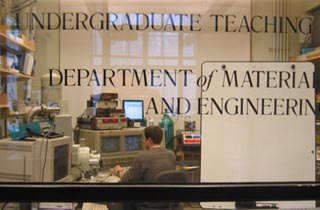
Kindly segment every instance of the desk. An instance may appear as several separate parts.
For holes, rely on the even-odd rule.
[[[178,160],[176,169],[179,170],[185,171],[187,176],[187,182],[190,183],[196,182],[200,182],[200,165],[199,161],[179,161]],[[107,168],[109,169],[104,169],[99,171],[96,176],[92,176],[89,178],[83,178],[79,181],[81,182],[98,183],[117,183],[121,180],[120,179],[117,175],[112,172],[112,168]],[[131,168],[129,167],[123,167],[125,172]]]
[[[109,173],[101,173],[99,172],[97,176],[92,176],[89,178],[83,178],[78,182],[95,183],[116,183],[120,182],[121,179],[117,176]]]
[[[95,176],[91,176],[90,178],[83,178],[79,181],[81,182],[104,183],[117,183],[121,181],[120,177],[113,172],[113,168],[109,168],[98,172],[99,173]],[[129,167],[123,167],[124,171],[125,172],[131,168]]]

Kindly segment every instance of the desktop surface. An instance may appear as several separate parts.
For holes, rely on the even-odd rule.
[[[121,179],[120,178],[113,170],[113,168],[109,168],[109,169],[99,171],[97,175],[95,176],[90,177],[90,179],[88,179],[84,178],[79,181],[81,182],[85,182],[102,183],[116,183],[120,182]],[[123,167],[124,171],[125,172],[131,168],[128,165],[127,167]]]

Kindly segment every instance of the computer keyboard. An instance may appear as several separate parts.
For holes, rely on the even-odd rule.
[[[107,206],[102,204],[93,203],[85,202],[87,203],[83,203],[82,210],[108,210],[108,207]]]

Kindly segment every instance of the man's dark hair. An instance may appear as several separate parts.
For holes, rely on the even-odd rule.
[[[163,136],[163,132],[161,128],[158,126],[149,126],[145,128],[144,131],[145,138],[149,138],[150,137],[154,144],[160,144],[162,140]]]

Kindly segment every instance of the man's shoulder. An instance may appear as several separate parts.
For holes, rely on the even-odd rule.
[[[155,148],[148,150],[143,151],[138,154],[138,157],[141,157],[152,156],[159,153],[163,153],[174,154],[171,150],[168,150],[164,148],[160,147],[159,148]]]

